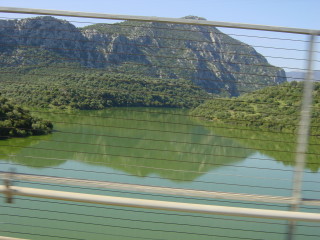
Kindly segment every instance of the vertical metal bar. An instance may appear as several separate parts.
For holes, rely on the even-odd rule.
[[[293,183],[292,196],[293,202],[291,206],[291,211],[297,211],[301,202],[302,196],[302,185],[304,166],[305,168],[306,154],[308,147],[311,121],[312,107],[312,93],[314,85],[313,76],[314,48],[316,36],[314,35],[310,35],[308,54],[307,61],[307,71],[305,75],[304,84],[304,89],[302,98],[302,102],[300,115],[300,119],[298,131],[296,151],[295,164],[294,174],[293,179]],[[296,222],[290,221],[288,228],[288,240],[293,240],[296,226]]]
[[[308,147],[310,128],[311,123],[312,103],[312,93],[314,85],[313,76],[314,49],[315,41],[315,35],[311,35],[310,37],[308,54],[307,63],[307,70],[306,75],[304,81],[304,89],[301,109],[300,116],[300,120],[297,139],[296,153],[294,174],[293,181],[293,191],[292,196],[294,201],[293,205],[299,205],[301,200],[302,181],[303,173],[305,165],[306,154]]]
[[[3,180],[4,184],[4,185],[6,188],[5,194],[6,196],[6,203],[13,203],[13,195],[11,189],[12,182],[13,178],[13,171],[7,173]]]

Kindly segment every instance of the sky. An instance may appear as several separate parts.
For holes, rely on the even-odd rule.
[[[320,29],[320,0],[88,0],[56,0],[52,1],[38,0],[0,0],[0,6],[5,7],[13,7],[47,9],[116,14],[147,16],[167,17],[178,18],[189,15],[194,15],[206,18],[206,20],[267,25],[314,29]],[[292,58],[305,59],[307,55],[304,50],[308,48],[306,42],[274,40],[252,37],[232,36],[255,47],[257,51],[267,57],[268,61],[272,64],[281,67],[287,68],[288,71],[301,70],[305,69],[305,61],[299,60],[289,60]],[[246,35],[263,37],[284,38],[288,38],[296,40],[308,40],[307,36],[301,36],[289,34],[282,34],[266,32],[250,31],[220,28],[220,30],[228,34]],[[0,13],[0,17],[30,17],[30,15],[10,14]],[[96,22],[102,20],[94,20],[90,19],[89,22]],[[294,49],[300,50],[284,50],[279,48]],[[288,59],[280,59],[284,55]],[[317,63],[314,68],[320,68]],[[318,59],[318,53],[315,58]],[[320,38],[316,41],[320,42]],[[65,18],[69,20],[72,18]]]

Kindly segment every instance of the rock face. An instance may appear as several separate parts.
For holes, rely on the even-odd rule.
[[[286,81],[285,72],[281,69],[270,65],[265,58],[250,46],[232,38],[213,27],[171,24],[150,22],[150,23],[127,21],[115,24],[96,24],[81,28],[77,28],[69,22],[50,17],[39,17],[19,20],[0,20],[0,65],[8,67],[12,66],[63,63],[79,63],[82,67],[99,68],[105,68],[110,71],[141,74],[164,79],[173,78],[183,78],[189,80],[211,93],[232,96],[236,96],[243,92],[256,90],[264,85],[275,85]],[[193,16],[189,16],[185,18],[201,19]]]
[[[11,57],[6,59],[6,60],[9,65],[21,65],[47,62],[79,62],[85,66],[99,67],[103,66],[99,61],[104,61],[103,54],[102,54],[96,50],[96,46],[91,44],[81,31],[71,24],[66,21],[59,20],[52,17],[38,17],[40,18],[35,18],[10,21],[0,21],[0,47],[1,53]]]

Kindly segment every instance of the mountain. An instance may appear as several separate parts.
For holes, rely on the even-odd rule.
[[[301,109],[301,103],[303,88],[303,83],[294,81],[289,83],[284,83],[278,86],[272,86],[249,93],[245,94],[241,96],[227,99],[213,99],[208,101],[194,109],[191,113],[194,116],[217,123],[237,125],[247,127],[255,127],[270,130],[276,132],[286,132],[295,133],[299,121],[299,117]],[[313,92],[313,105],[311,134],[319,136],[320,132],[319,120],[320,116],[320,83],[316,83]]]
[[[289,71],[291,72],[286,72],[287,81],[291,82],[292,81],[303,81],[305,76],[305,72],[297,71]],[[316,71],[314,71],[314,80],[319,81],[320,81],[320,71],[318,70]]]
[[[47,16],[17,20],[0,20],[0,62],[2,67],[32,66],[56,64],[64,64],[77,63],[82,68],[98,68],[114,72],[143,75],[161,79],[185,79],[211,93],[230,96],[237,96],[245,91],[252,91],[267,85],[274,85],[286,81],[285,72],[281,69],[270,65],[262,55],[256,52],[254,48],[223,33],[214,27],[172,24],[166,23],[126,21],[114,24],[96,24],[87,26],[79,29],[67,21]],[[197,18],[190,15],[188,18]]]

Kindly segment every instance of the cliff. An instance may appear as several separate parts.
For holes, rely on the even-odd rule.
[[[270,65],[265,58],[252,47],[228,36],[214,27],[156,23],[126,21],[114,24],[96,24],[87,26],[83,28],[78,28],[66,21],[50,17],[38,17],[19,20],[0,20],[0,62],[3,67],[29,66],[77,63],[82,67],[106,69],[110,72],[116,72],[130,74],[138,74],[163,79],[186,79],[210,93],[219,94],[223,96],[236,96],[245,91],[253,91],[264,85],[276,85],[286,81],[285,72],[281,69]]]

